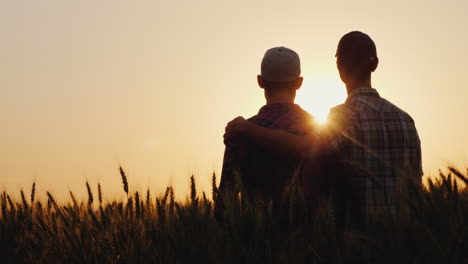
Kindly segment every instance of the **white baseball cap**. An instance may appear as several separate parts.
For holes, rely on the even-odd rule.
[[[264,80],[272,82],[288,82],[296,80],[300,77],[301,71],[300,64],[300,60],[298,54],[294,51],[288,48],[281,46],[272,48],[266,51],[261,64],[261,75]]]

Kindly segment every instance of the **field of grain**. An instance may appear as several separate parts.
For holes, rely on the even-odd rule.
[[[213,175],[212,194],[198,193],[193,175],[191,179],[191,192],[185,201],[174,200],[174,189],[169,187],[159,197],[151,197],[149,189],[146,193],[129,193],[129,179],[121,167],[120,170],[123,189],[127,196],[126,201],[103,201],[101,185],[91,186],[86,182],[88,201],[78,201],[71,191],[69,202],[58,203],[52,194],[47,192],[47,201],[36,201],[36,182],[28,192],[21,190],[21,199],[15,201],[5,190],[0,196],[0,258],[3,263],[468,263],[468,192],[466,187],[460,188],[460,183],[468,183],[467,176],[451,167],[448,174],[441,173],[437,180],[429,182],[423,190],[410,185],[404,197],[404,210],[395,215],[381,214],[369,218],[366,230],[347,230],[341,240],[336,229],[336,214],[330,201],[324,200],[313,212],[300,203],[298,196],[288,197],[291,201],[289,208],[282,219],[287,219],[287,225],[271,215],[271,210],[259,210],[254,201],[239,209],[227,208],[223,222],[216,221],[213,215],[213,201],[218,194],[215,175]]]

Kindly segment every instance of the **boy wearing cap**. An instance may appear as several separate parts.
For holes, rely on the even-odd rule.
[[[272,153],[244,136],[239,136],[225,140],[226,146],[219,190],[220,198],[216,200],[215,213],[218,219],[223,219],[224,203],[231,201],[242,191],[242,198],[246,197],[250,201],[273,201],[273,207],[277,207],[286,186],[290,180],[290,175],[299,167],[299,158],[283,154]],[[259,110],[258,114],[248,119],[250,123],[267,128],[280,130],[297,135],[304,135],[314,131],[314,118],[294,102],[297,90],[301,87],[303,79],[301,75],[300,60],[296,52],[285,47],[276,47],[266,51],[261,64],[261,74],[257,76],[258,85],[264,90],[266,104]]]

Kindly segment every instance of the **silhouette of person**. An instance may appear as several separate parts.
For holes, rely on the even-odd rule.
[[[242,200],[256,201],[273,202],[273,207],[278,208],[281,197],[285,191],[285,186],[291,181],[291,176],[299,166],[300,161],[298,157],[290,156],[269,151],[254,141],[241,135],[236,135],[225,141],[226,145],[219,191],[219,198],[215,204],[215,215],[218,219],[222,219],[226,203],[232,203],[241,191]],[[265,128],[280,130],[291,134],[303,136],[314,131],[314,118],[294,102],[297,90],[301,87],[303,80],[301,76],[300,58],[297,53],[287,47],[275,47],[266,51],[261,63],[261,74],[257,76],[258,85],[263,89],[266,103],[255,116],[249,118],[246,122]]]
[[[225,139],[240,135],[274,153],[287,153],[301,157],[311,157],[311,153],[319,153],[319,155],[311,158],[312,161],[318,157],[328,156],[341,164],[349,164],[354,170],[334,180],[336,185],[350,184],[356,195],[352,199],[364,216],[376,211],[394,213],[399,212],[399,183],[404,179],[410,178],[417,184],[421,184],[422,169],[420,140],[413,120],[411,116],[387,100],[381,97],[371,82],[371,75],[376,70],[379,63],[376,46],[374,42],[367,34],[357,31],[346,33],[339,41],[336,53],[336,64],[341,79],[345,84],[348,96],[344,104],[339,105],[331,109],[326,128],[321,132],[319,137],[315,137],[313,133],[302,135],[291,134],[258,126],[239,117],[229,122],[226,128]],[[309,179],[317,176],[317,174],[308,174]],[[336,191],[341,192],[346,188],[339,187]],[[308,167],[308,162],[303,165]]]

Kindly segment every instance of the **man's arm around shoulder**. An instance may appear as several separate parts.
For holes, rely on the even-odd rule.
[[[242,117],[238,117],[227,124],[224,137],[225,141],[236,135],[242,135],[246,137],[250,140],[256,143],[265,149],[274,153],[278,153],[300,158],[308,156],[315,143],[315,136],[313,132],[301,136],[293,134],[283,130],[267,128],[260,126],[246,120]]]

